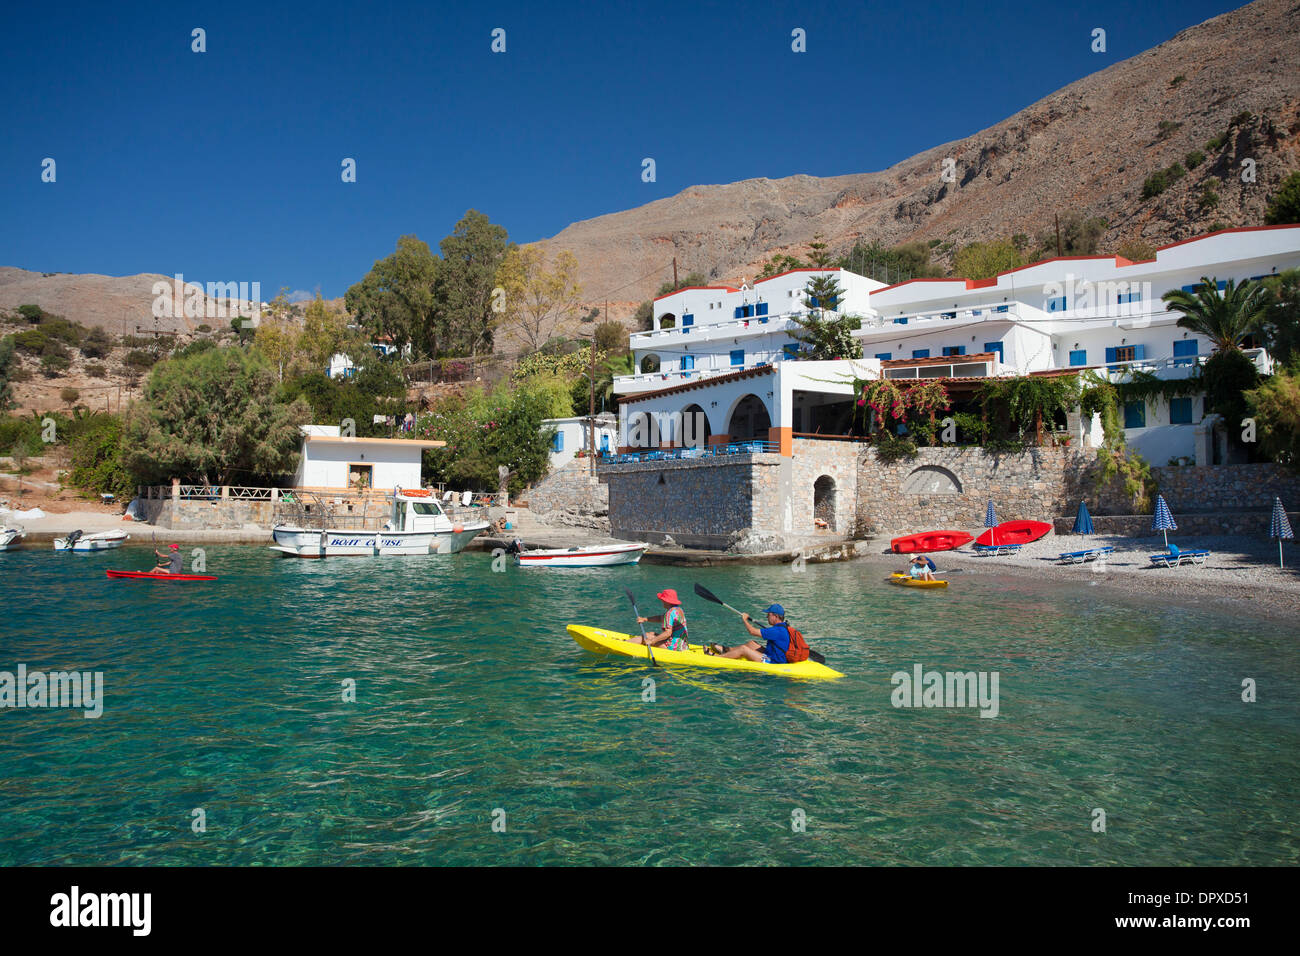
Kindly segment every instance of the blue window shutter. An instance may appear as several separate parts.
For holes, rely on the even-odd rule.
[[[820,307],[818,298],[813,296],[809,296],[812,308],[818,308]]]
[[[1083,366],[1087,365],[1087,349],[1071,350],[1069,356],[1069,360],[1070,366]]]
[[[1171,424],[1192,424],[1192,398],[1176,398],[1170,400],[1170,418]]]
[[[736,306],[734,314],[734,318],[742,318],[742,307]]]
[[[1134,345],[1134,360],[1145,360],[1145,344]]]
[[[996,307],[994,311],[997,313],[1007,313],[1009,310],[1009,305],[1005,304]]]
[[[999,341],[995,342],[985,342],[982,351],[996,353],[1000,361],[1003,359],[1003,342]]]
[[[912,353],[912,358],[916,359],[919,358],[930,358],[930,349],[914,349]]]
[[[1146,410],[1145,401],[1133,401],[1125,404],[1124,409],[1124,427],[1128,429],[1145,427]]]
[[[1107,363],[1114,362],[1116,359],[1117,351],[1117,347],[1107,347],[1105,350],[1105,359]]]
[[[769,304],[765,302],[763,303],[759,303],[757,307],[758,311],[757,315],[763,316],[768,315],[769,309]]]
[[[739,349],[730,351],[730,361],[732,366],[743,366],[744,362],[744,349]]]
[[[883,353],[876,353],[874,357],[879,360],[884,361],[888,361],[892,359],[892,353],[888,352]]]
[[[682,318],[682,322],[683,326],[689,326],[693,325],[694,321],[694,314],[683,314]]]
[[[552,450],[555,452],[562,452],[564,449],[563,436],[563,432],[557,431],[552,443]]]

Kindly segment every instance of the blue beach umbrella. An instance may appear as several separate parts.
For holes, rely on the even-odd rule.
[[[1270,538],[1278,538],[1279,548],[1279,568],[1284,567],[1283,561],[1282,544],[1283,539],[1294,539],[1294,534],[1287,515],[1280,499],[1275,497],[1270,526]]]
[[[1090,513],[1085,501],[1081,500],[1079,506],[1075,522],[1072,529],[1072,533],[1087,536],[1093,535],[1095,532],[1094,525]]]
[[[984,526],[991,529],[995,528],[998,522],[992,499],[989,499],[987,505]],[[992,545],[996,545],[995,535],[991,535],[990,540]]]
[[[1164,537],[1166,549],[1168,548],[1167,530],[1177,530],[1177,526],[1163,495],[1158,495],[1156,504],[1152,530],[1164,532]]]

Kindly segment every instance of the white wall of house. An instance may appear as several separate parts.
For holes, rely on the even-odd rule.
[[[587,417],[544,419],[541,424],[543,430],[550,428],[556,429],[549,458],[550,470],[557,470],[573,460],[578,450],[588,451],[589,429]],[[598,421],[595,430],[595,449],[614,453],[619,445],[619,426],[616,418],[613,414],[597,415]]]
[[[423,450],[431,446],[430,442],[339,437],[339,426],[304,425],[304,439],[294,483],[296,487],[346,490],[353,486],[349,476],[360,469],[370,468],[369,488],[390,489],[395,486],[418,489],[421,485],[421,459]]]

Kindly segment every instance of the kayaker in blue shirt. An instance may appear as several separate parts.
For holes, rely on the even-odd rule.
[[[791,639],[789,628],[784,622],[785,614],[782,605],[774,604],[765,610],[768,626],[761,629],[757,628],[748,614],[742,614],[742,620],[748,632],[754,637],[761,638],[764,644],[752,640],[733,648],[728,648],[715,644],[710,647],[711,654],[730,659],[745,659],[757,662],[783,664],[787,663],[786,653]]]

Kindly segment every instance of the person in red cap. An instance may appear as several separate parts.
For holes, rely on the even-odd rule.
[[[169,553],[163,553],[155,549],[155,554],[158,560],[152,573],[169,573],[178,574],[182,572],[182,557],[180,553],[178,544],[172,542],[169,546]]]
[[[657,634],[647,634],[644,640],[639,636],[630,638],[630,642],[641,644],[645,643],[668,650],[681,651],[688,651],[688,637],[686,619],[675,589],[666,589],[656,595],[663,604],[665,609],[662,620],[662,631]],[[653,619],[639,616],[638,623],[651,623]]]

